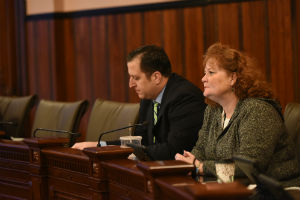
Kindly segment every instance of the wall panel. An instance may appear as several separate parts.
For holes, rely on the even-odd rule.
[[[267,59],[269,59],[267,55],[268,45],[267,47],[268,42],[266,40],[268,36],[268,32],[267,28],[265,24],[266,13],[264,12],[265,6],[265,2],[261,1],[255,2],[246,2],[241,5],[241,10],[242,30],[243,44],[241,45],[246,53],[250,56],[256,59],[258,66],[264,75],[268,71],[265,69],[269,67]]]
[[[76,48],[75,41],[76,36],[75,29],[75,25],[72,19],[66,18],[68,19],[59,19],[55,20],[56,28],[55,32],[56,42],[55,52],[57,71],[57,76],[58,94],[59,100],[70,101],[74,101],[77,97],[77,89],[76,85],[78,81],[76,78]]]
[[[299,94],[300,88],[300,59],[299,55],[300,51],[300,41],[299,37],[300,33],[300,1],[298,0],[292,0],[292,8],[291,6],[292,20],[291,18],[292,23],[293,37],[292,35],[293,53],[293,75],[294,73],[293,80],[294,89],[293,93],[295,94],[295,99],[299,100],[300,98],[300,92]]]
[[[200,7],[196,8],[185,8],[183,13],[184,19],[184,35],[183,39],[185,47],[184,46],[185,68],[185,77],[197,85],[203,90],[201,79],[203,75],[203,69],[202,65],[203,59],[203,55],[205,50],[204,45],[204,40],[203,17],[203,8]]]
[[[49,99],[54,99],[54,88],[53,88],[55,80],[53,77],[55,70],[53,66],[51,50],[51,46],[53,42],[50,40],[53,33],[52,30],[51,22],[47,20],[44,24],[43,20],[36,23],[34,28],[35,36],[34,38],[35,42],[34,50],[35,56],[35,65],[33,77],[35,78],[39,95],[40,98]]]
[[[21,48],[17,48],[18,33],[18,26],[14,26],[14,23],[20,21],[16,17],[15,13],[19,11],[13,6],[17,3],[14,1],[5,1],[1,0],[0,3],[0,62],[0,95],[12,95],[18,92],[18,78],[18,69],[16,56]]]
[[[164,48],[167,54],[168,54],[171,61],[173,71],[179,74],[185,75],[184,56],[185,49],[184,46],[184,32],[182,31],[184,27],[183,20],[183,11],[178,9],[174,9],[172,10],[167,10],[163,12],[163,24],[164,30],[163,34],[164,42]]]
[[[221,4],[217,5],[217,10],[216,10],[218,14],[217,18],[218,22],[217,28],[219,41],[225,44],[229,44],[232,46],[231,47],[240,49],[240,39],[241,41],[240,34],[241,30],[239,24],[239,20],[240,20],[239,16],[240,8],[240,4],[238,3],[234,3],[230,4]]]
[[[109,99],[123,101],[127,101],[128,97],[128,84],[127,71],[124,59],[126,55],[125,54],[126,49],[125,48],[124,16],[120,14],[116,15],[108,16],[108,46],[107,48],[109,53],[108,58],[109,73],[110,87],[110,95]]]
[[[125,28],[126,34],[125,32],[126,50],[126,55],[132,51],[133,50],[143,45],[144,43],[144,32],[143,27],[142,29],[144,22],[144,17],[143,13],[139,13],[135,12],[136,13],[129,13],[125,14]],[[128,92],[128,101],[131,102],[139,102],[138,96],[136,94],[134,90],[135,89],[129,89]],[[128,81],[129,78],[128,73],[126,77]],[[128,82],[124,85],[128,85]],[[141,28],[136,28],[139,27]],[[125,63],[125,58],[124,61]]]
[[[74,85],[76,89],[76,98],[79,99],[87,98],[89,99],[93,99],[93,92],[94,88],[92,86],[93,81],[92,70],[92,48],[91,31],[92,33],[91,26],[91,22],[90,17],[83,17],[74,19],[73,24],[74,28],[74,32],[73,32],[75,40],[75,56],[74,54],[75,62],[75,73],[73,78],[76,80]]]
[[[290,78],[293,73],[292,40],[291,33],[292,29],[291,24],[291,2],[287,1],[283,4],[281,0],[271,0],[273,1],[268,1],[269,19],[270,35],[269,33],[270,46],[270,50],[271,82],[274,89],[276,93],[280,98],[281,103],[284,105],[290,101],[295,98],[293,91],[293,80]]]
[[[106,16],[93,16],[91,19],[91,32],[92,58],[92,65],[91,86],[93,89],[93,94],[92,103],[96,98],[108,99],[109,95],[109,69],[106,67],[108,62],[106,58],[107,58],[108,54],[107,33],[106,26],[107,28],[107,20]]]
[[[160,10],[156,10],[154,11],[150,11],[144,12],[143,18],[144,20],[144,27],[140,27],[141,28],[144,30],[144,43],[147,44],[152,44],[159,45],[163,46],[163,37],[164,33],[163,20],[163,12]],[[139,27],[136,27],[137,30]]]
[[[28,85],[30,89],[29,90],[29,94],[39,94],[37,86],[38,86],[36,77],[35,76],[35,54],[35,50],[34,45],[35,47],[35,42],[34,38],[35,34],[34,28],[35,26],[35,22],[31,21],[30,21],[26,23],[27,31],[27,35],[26,40],[28,45],[27,46],[27,66],[29,85]]]
[[[212,4],[205,7],[203,7],[203,34],[204,50],[205,50],[211,45],[217,41],[220,41],[218,31],[219,22],[218,19],[217,4]],[[195,22],[189,22],[192,23],[194,24],[195,27]]]

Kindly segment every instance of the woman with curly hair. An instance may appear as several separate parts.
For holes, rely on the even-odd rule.
[[[174,159],[184,161],[195,165],[198,174],[209,175],[216,175],[215,165],[216,161],[231,159],[233,155],[238,154],[256,160],[259,171],[281,182],[286,187],[300,185],[299,170],[298,162],[295,155],[293,144],[286,132],[281,111],[281,106],[274,98],[273,94],[266,82],[258,78],[258,70],[254,68],[254,64],[250,58],[238,51],[222,44],[216,43],[209,47],[204,57],[204,76],[202,80],[205,88],[203,93],[207,100],[208,105],[205,112],[203,125],[199,132],[199,137],[196,145],[191,152],[184,151],[183,155],[177,153]],[[243,176],[242,171],[236,167],[235,172],[235,177]]]

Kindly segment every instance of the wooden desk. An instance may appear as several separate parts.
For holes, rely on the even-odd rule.
[[[24,142],[19,142],[8,140],[0,140],[0,199],[42,199],[45,193],[45,184],[46,174],[44,169],[46,169],[46,163],[42,162],[40,153],[41,149],[48,147],[55,146],[61,146],[68,142],[66,139],[49,140],[49,139],[42,140],[34,139],[25,139]]]
[[[103,162],[103,172],[108,182],[108,190],[110,199],[151,199],[151,195],[149,190],[147,188],[147,182],[145,178],[143,173],[135,166],[137,162],[132,160],[125,159],[123,160],[114,160],[110,162]]]
[[[94,148],[88,148],[83,151],[71,148],[59,147],[43,149],[42,154],[47,164],[48,194],[50,199],[80,199],[84,200],[99,199],[108,199],[108,180],[107,175],[102,167],[104,162],[113,162],[114,160],[127,161],[128,155],[132,153],[133,150],[129,148],[125,149],[118,146],[106,146],[108,147]]]
[[[193,166],[179,161],[162,161],[140,162],[127,159],[128,155],[134,151],[130,148],[121,148],[118,146],[112,146],[88,148],[82,151],[63,146],[69,142],[64,139],[55,140],[39,139],[25,139],[24,142],[16,142],[4,140],[0,140],[0,198],[5,199],[31,199],[36,200],[43,199],[79,199],[83,200],[104,199],[243,199],[252,193],[239,183],[223,184],[212,183],[200,184],[186,174],[193,169]]]
[[[153,198],[156,199],[199,199],[247,199],[252,193],[252,191],[248,190],[245,186],[238,182],[231,183],[225,184],[219,184],[216,182],[207,183],[203,184],[195,181],[189,176],[187,174],[189,171],[194,170],[194,166],[178,161],[162,161],[158,162],[141,162],[137,164],[137,167],[143,171],[146,177],[150,180],[153,190]]]
[[[17,197],[25,199],[30,199],[31,193],[30,191],[31,187],[31,180],[29,162],[30,164],[29,153],[29,147],[25,143],[15,142],[8,140],[0,140],[0,199],[6,199],[10,197]]]

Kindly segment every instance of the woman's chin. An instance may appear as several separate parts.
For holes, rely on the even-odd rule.
[[[203,94],[206,98],[209,98],[210,94],[209,96],[209,93],[204,91]]]

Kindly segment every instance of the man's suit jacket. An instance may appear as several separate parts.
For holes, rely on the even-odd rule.
[[[169,78],[162,99],[159,111],[157,123],[154,127],[153,122],[153,100],[141,100],[140,104],[139,117],[138,122],[141,123],[145,121],[149,122],[148,125],[141,127],[136,127],[135,131],[135,135],[142,136],[142,144],[146,146],[147,153],[155,160],[167,160],[174,159],[175,153],[183,153],[183,150],[191,151],[197,140],[198,136],[198,132],[202,125],[204,112],[206,105],[204,101],[204,97],[202,91],[197,87],[179,75],[173,73]],[[155,145],[153,142],[153,138],[155,135]]]

